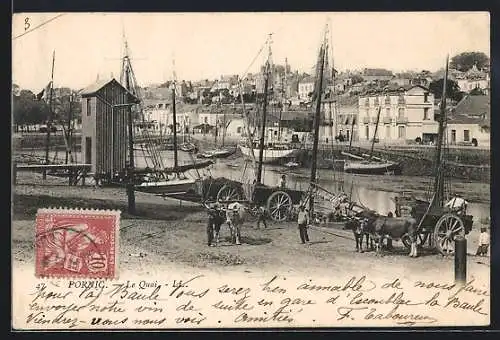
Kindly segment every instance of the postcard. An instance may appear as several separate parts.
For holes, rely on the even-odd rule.
[[[128,330],[332,327],[395,327],[486,326],[490,324],[490,20],[488,12],[116,13],[14,13],[12,37],[12,326],[12,330]]]

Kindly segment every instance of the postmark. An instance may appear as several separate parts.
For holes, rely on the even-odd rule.
[[[119,233],[120,211],[108,210],[87,210],[58,208],[60,209],[39,209],[36,216],[35,237],[35,277],[78,278],[97,279],[117,279],[119,240]]]

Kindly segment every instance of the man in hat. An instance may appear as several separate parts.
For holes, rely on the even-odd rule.
[[[301,243],[304,244],[309,243],[309,239],[307,230],[307,226],[309,222],[309,218],[308,214],[303,205],[300,205],[299,209],[298,218],[297,222],[298,222],[299,235],[301,240]]]
[[[456,214],[461,214],[465,215],[466,214],[468,202],[464,199],[460,197],[456,194],[450,201],[445,204],[445,207],[449,208],[452,211],[458,213]]]

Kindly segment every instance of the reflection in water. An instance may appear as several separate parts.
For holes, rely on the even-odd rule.
[[[382,214],[386,214],[390,211],[395,211],[395,204],[393,199],[398,193],[373,190],[357,185],[354,178],[352,189],[352,199]],[[306,191],[308,187],[309,169],[292,170],[271,166],[264,165],[262,178],[265,185],[276,186],[282,173],[287,175],[287,184],[289,188]],[[344,179],[344,191],[349,195],[351,191],[351,176],[344,177],[343,173],[336,172],[329,170],[318,170],[319,185],[330,191],[335,192],[342,189],[339,183]],[[240,159],[229,161],[235,164],[239,164],[239,167],[233,168],[227,166],[228,161],[224,160],[217,160],[210,171],[213,177],[224,177],[239,181],[241,181],[244,168],[244,162]],[[490,216],[490,208],[489,204],[477,203],[470,203],[468,207],[468,213],[474,216],[474,220],[475,224],[479,222],[481,218]],[[190,154],[183,152],[178,152],[178,161],[179,165],[190,164],[194,161],[201,161]],[[173,166],[173,151],[160,151],[165,167]],[[146,161],[141,151],[135,151],[135,158],[136,166],[141,167],[152,164],[150,160]],[[249,165],[245,172],[249,173],[254,170]],[[59,151],[58,157],[64,157],[64,152]],[[80,153],[76,153],[77,160],[81,160]],[[195,177],[198,175],[194,170],[190,175]],[[203,175],[208,170],[200,170],[199,173]],[[53,159],[56,153],[52,152],[50,158]],[[44,151],[39,151],[40,155],[44,155]]]

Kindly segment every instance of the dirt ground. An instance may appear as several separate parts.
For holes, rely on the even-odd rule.
[[[315,227],[309,230],[311,245],[301,245],[295,223],[270,223],[267,229],[256,229],[256,221],[247,220],[242,229],[242,246],[234,246],[229,243],[229,231],[226,225],[222,226],[220,247],[208,247],[206,243],[206,213],[196,204],[163,199],[140,193],[136,193],[137,213],[134,217],[127,213],[127,199],[124,190],[87,187],[69,187],[64,179],[49,177],[44,183],[39,174],[19,173],[18,182],[13,191],[12,228],[12,253],[14,262],[20,265],[34,263],[34,219],[38,208],[49,207],[63,207],[109,209],[120,209],[122,213],[120,229],[120,270],[131,271],[137,274],[146,274],[163,266],[177,266],[223,273],[229,271],[251,273],[282,272],[292,274],[315,274],[325,272],[340,274],[350,274],[368,272],[372,274],[387,273],[388,269],[406,278],[416,273],[431,277],[438,275],[453,279],[454,258],[446,258],[426,250],[416,259],[406,256],[407,252],[401,242],[394,242],[395,251],[379,258],[372,252],[356,253],[354,240],[350,232],[329,226]],[[490,263],[488,257],[477,257],[473,255],[477,246],[478,233],[475,229],[468,237],[468,274],[489,280]]]

